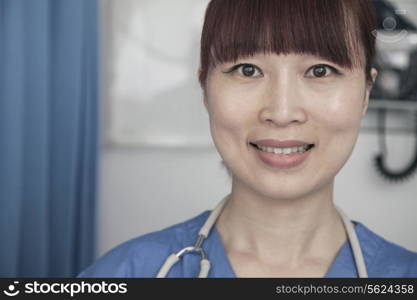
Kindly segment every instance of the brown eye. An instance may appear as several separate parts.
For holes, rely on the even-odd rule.
[[[256,72],[256,70],[254,66],[252,65],[244,65],[246,66],[242,66],[242,74],[247,77],[252,77]]]
[[[254,65],[250,64],[243,64],[236,66],[237,71],[242,75],[245,77],[252,78],[258,77],[262,75],[262,73],[259,68]]]
[[[230,70],[223,72],[226,73],[236,73],[240,75],[241,76],[248,78],[253,78],[262,77],[263,73],[262,72],[257,66],[250,64],[240,64],[233,66]]]
[[[322,64],[320,65],[316,65],[309,69],[309,70],[307,74],[308,75],[307,77],[319,78],[328,77],[333,74],[336,75],[343,75],[337,69],[331,66]]]
[[[315,77],[324,77],[326,74],[326,68],[323,66],[318,66],[313,69],[313,73]]]

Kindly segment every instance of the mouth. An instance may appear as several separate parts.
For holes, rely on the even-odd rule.
[[[307,144],[298,146],[290,147],[270,147],[258,145],[254,143],[250,143],[250,145],[258,150],[265,152],[274,153],[272,154],[282,155],[286,156],[294,154],[302,154],[310,150],[315,147],[315,144]]]
[[[305,161],[309,160],[310,154],[316,145],[314,144],[295,142],[289,142],[281,143],[281,145],[276,145],[280,143],[273,143],[269,142],[268,146],[264,145],[260,145],[255,143],[249,143],[255,150],[255,154],[258,159],[264,164],[275,169],[292,169],[296,167],[304,165]]]

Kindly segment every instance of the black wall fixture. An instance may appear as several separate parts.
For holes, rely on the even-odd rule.
[[[375,61],[373,65],[378,70],[379,74],[371,94],[372,101],[382,105],[378,105],[378,135],[380,150],[381,152],[374,157],[375,166],[379,174],[385,179],[392,182],[396,182],[403,181],[410,178],[417,170],[417,109],[414,110],[415,116],[415,124],[413,124],[415,139],[415,148],[413,157],[410,163],[404,169],[392,170],[387,165],[388,147],[386,143],[386,124],[387,126],[386,114],[392,107],[401,108],[400,111],[405,114],[413,113],[413,111],[408,109],[410,105],[404,106],[405,102],[410,103],[415,103],[417,108],[417,48],[416,44],[417,34],[417,26],[407,18],[408,14],[413,13],[417,14],[417,3],[415,12],[405,11],[396,8],[393,4],[386,0],[373,0],[377,12],[378,30],[377,49],[377,53]],[[407,61],[407,64],[397,63],[402,61]]]

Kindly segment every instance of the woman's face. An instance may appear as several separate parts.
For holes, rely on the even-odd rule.
[[[287,55],[263,54],[241,59],[236,62],[219,64],[208,72],[204,103],[209,114],[212,137],[219,153],[232,172],[234,184],[241,185],[267,197],[286,199],[294,199],[316,192],[331,185],[335,176],[350,156],[357,138],[361,120],[366,112],[371,87],[366,83],[363,69],[349,69],[312,55],[291,54]],[[265,139],[278,141],[276,149],[269,149],[272,153],[258,149],[250,144]],[[313,148],[303,153],[304,148],[297,148],[298,153],[288,153],[289,148],[302,147],[303,144],[314,144]],[[302,143],[293,144],[284,142],[295,140]],[[377,75],[373,69],[373,77]]]

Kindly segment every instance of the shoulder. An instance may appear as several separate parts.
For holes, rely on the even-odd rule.
[[[369,277],[417,277],[417,252],[412,251],[402,246],[388,240],[373,231],[360,222],[357,222],[359,226],[358,229],[358,233],[365,258],[367,258],[368,272]]]
[[[198,231],[208,216],[209,210],[204,212],[192,218],[185,221],[160,230],[145,234],[125,242],[114,248],[101,257],[94,263],[78,275],[78,277],[155,277],[159,269],[167,257],[167,256],[181,248],[194,244]]]

